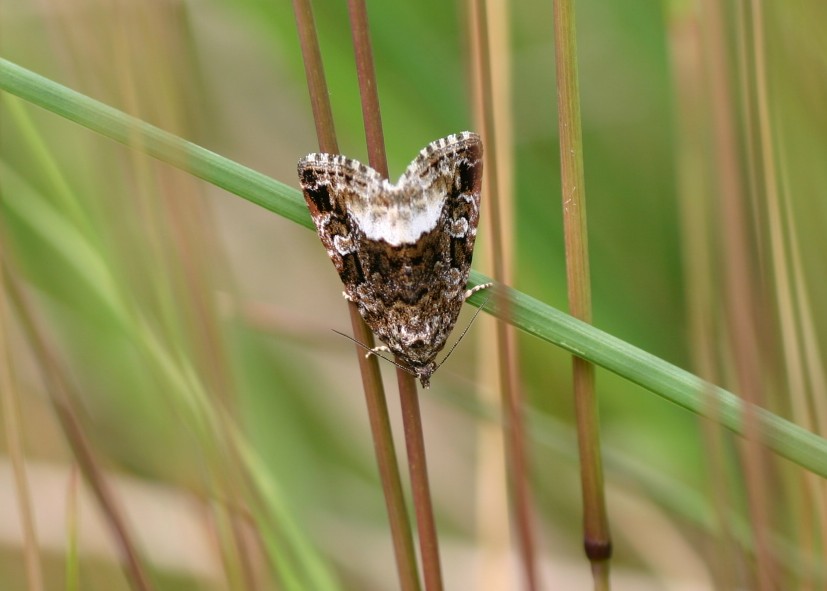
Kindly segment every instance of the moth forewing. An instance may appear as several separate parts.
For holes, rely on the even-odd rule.
[[[366,323],[397,357],[409,366],[426,388],[437,366],[435,360],[455,325],[464,299],[478,223],[482,172],[482,142],[475,133],[465,132],[437,140],[424,148],[396,183],[391,183],[370,167],[341,155],[311,154],[299,160],[298,170],[301,186],[319,235],[344,284],[346,297],[355,303]]]

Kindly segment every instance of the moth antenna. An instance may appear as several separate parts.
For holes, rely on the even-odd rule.
[[[492,294],[489,294],[476,311],[471,319],[457,340],[453,345],[441,362],[437,365],[434,371],[443,365],[454,351],[460,342],[464,337],[472,325],[479,314],[490,299]]]
[[[360,342],[354,338],[346,334],[334,329],[330,329],[334,332],[354,342],[354,343],[368,351],[374,355],[392,364],[413,376],[416,377],[416,374],[411,369],[404,366],[375,352],[373,349]]]

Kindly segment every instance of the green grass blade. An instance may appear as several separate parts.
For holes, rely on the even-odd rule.
[[[714,420],[736,433],[743,434],[744,403],[734,394],[702,379],[697,376],[516,290],[507,288],[513,324],[529,333],[613,372],[686,409]],[[758,408],[753,410],[759,423],[764,444],[778,454],[823,477],[827,477],[827,440],[812,433],[764,409]],[[483,275],[472,271],[471,280],[475,284],[489,280]],[[471,303],[479,305],[483,298],[479,293],[471,298]],[[489,301],[486,307],[496,315],[495,302]]]
[[[141,150],[154,157],[183,169],[198,177],[238,195],[279,215],[310,228],[312,223],[304,201],[298,191],[269,177],[131,116],[10,62],[0,57],[0,88],[43,108],[119,142]]]
[[[103,104],[1,58],[0,60],[0,88],[115,140],[137,148],[308,228],[312,225],[307,209],[298,190]],[[508,321],[519,328],[613,372],[692,412],[709,417],[736,433],[742,433],[744,405],[735,395],[646,352],[557,310],[523,293],[507,288],[511,316]],[[763,409],[754,409],[764,441],[768,448],[798,465],[827,479],[827,440]],[[474,271],[471,277],[475,285],[489,279]],[[478,293],[471,301],[479,306],[483,297]],[[486,308],[496,314],[495,303],[491,301]]]

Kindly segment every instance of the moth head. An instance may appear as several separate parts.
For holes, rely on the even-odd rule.
[[[430,378],[437,368],[436,362],[432,360],[426,364],[413,368],[416,376],[420,381],[421,384],[424,389],[429,389],[430,385]]]

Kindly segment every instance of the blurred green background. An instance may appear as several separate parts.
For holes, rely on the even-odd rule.
[[[103,470],[110,475],[159,589],[396,589],[391,547],[352,344],[330,332],[349,328],[338,279],[314,233],[177,170],[4,94],[0,103],[0,218],[4,261],[30,298],[71,383],[74,408]],[[792,354],[783,330],[794,330],[813,371],[802,387],[819,395],[819,348],[827,323],[824,265],[827,180],[827,46],[821,30],[827,11],[821,2],[766,3],[761,36],[740,30],[741,3],[725,3],[726,55],[709,54],[707,2],[576,2],[594,317],[599,328],[693,372],[706,352],[691,338],[691,314],[708,313],[720,383],[732,378],[719,272],[708,277],[712,309],[691,312],[699,290],[687,265],[699,240],[715,262],[726,239],[715,235],[719,209],[706,72],[716,59],[732,67],[733,116],[754,216],[750,231],[766,323],[768,407],[788,416]],[[296,187],[296,160],[317,148],[292,8],[280,0],[179,2],[0,0],[0,56]],[[750,581],[750,534],[743,534],[745,481],[731,439],[650,393],[598,369],[609,508],[615,537],[617,589],[708,589],[727,581]],[[0,472],[0,588],[27,589],[21,516],[10,461],[15,428],[24,447],[46,589],[126,589],[127,580],[113,559],[117,545],[100,520],[100,508],[71,475],[76,461],[49,404],[47,369],[31,351],[14,305],[5,300],[2,324],[19,416],[6,414]],[[492,9],[509,100],[503,146],[515,217],[505,236],[514,249],[514,287],[566,310],[551,2],[527,1]],[[508,553],[504,492],[484,490],[500,458],[480,444],[496,395],[496,385],[480,379],[491,319],[481,318],[423,396],[426,437],[448,589],[489,588],[518,578]],[[466,5],[431,1],[367,2],[391,177],[396,177],[424,144],[453,132],[475,128]],[[568,354],[528,337],[520,337],[520,378],[532,422],[531,453],[543,566],[548,588],[588,588],[590,569],[581,555],[581,514]],[[341,152],[367,160],[346,2],[325,0],[313,2]],[[810,539],[800,529],[817,497],[773,517],[771,525],[794,564],[822,551],[818,525]],[[781,256],[773,229],[765,165],[757,152],[758,96],[769,99],[771,153],[782,201]],[[779,502],[813,492],[790,466],[772,464]],[[687,235],[686,201],[705,203],[709,235]],[[698,132],[701,160],[687,168],[687,128]],[[766,96],[755,79],[756,46],[766,53]],[[792,419],[816,430],[819,402]],[[797,309],[789,326],[783,288],[789,280]],[[399,428],[391,368],[385,368],[392,417]],[[733,560],[721,573],[717,544],[731,547]],[[492,513],[502,527],[491,537],[481,525]],[[723,505],[733,521],[724,528],[714,512]],[[234,456],[237,437],[247,443],[250,456]]]

